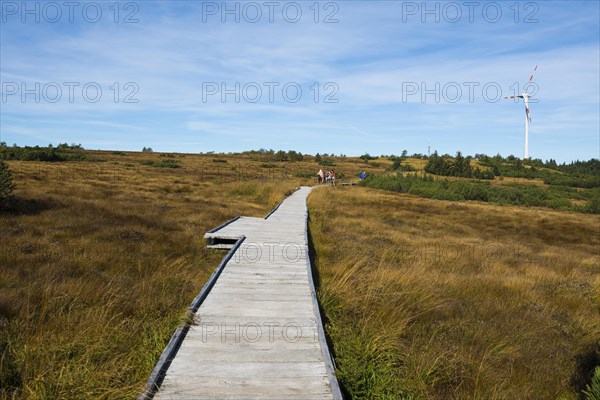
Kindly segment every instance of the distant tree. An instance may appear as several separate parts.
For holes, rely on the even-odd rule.
[[[322,158],[320,154],[318,152],[315,156],[315,162],[320,163],[322,160]]]
[[[600,176],[600,160],[596,159],[591,159],[588,161],[580,161],[578,160],[569,164],[564,163],[557,167],[558,170],[569,173],[582,174],[587,174],[596,176]]]
[[[143,147],[142,152],[153,152],[153,149],[149,147]]]
[[[470,177],[476,177],[483,176],[481,172],[474,172],[471,166],[471,157],[464,157],[460,151],[455,154],[457,155],[453,158],[448,155],[441,156],[440,157],[436,150],[429,159],[425,167],[426,172],[438,175],[445,176]]]
[[[497,164],[494,164],[492,168],[492,173],[493,171],[494,176],[500,176],[501,174],[501,172]]]
[[[521,159],[516,158],[514,164],[515,169],[520,170],[524,169],[524,165]]]
[[[370,160],[377,159],[378,157],[371,156],[369,153],[362,154],[359,158],[363,159],[366,163],[367,162]]]
[[[7,163],[0,159],[0,209],[3,209],[9,207],[12,201],[12,191],[14,190],[15,186],[12,180],[12,175],[9,168]]]
[[[276,161],[287,161],[288,159],[286,152],[282,150],[279,150],[278,152],[274,154],[273,159]]]
[[[6,142],[2,141],[0,143],[0,147],[7,147],[7,146]]]
[[[405,150],[403,150],[401,156],[402,158],[406,158],[408,154],[408,152],[405,148]]]
[[[456,154],[454,162],[454,170],[452,171],[453,175],[467,177],[471,176],[471,169],[469,160],[463,157],[461,152],[459,150]]]
[[[301,152],[297,152],[292,150],[289,150],[287,154],[287,157],[289,161],[301,161],[303,160],[303,156]]]
[[[415,168],[413,167],[409,164],[403,164],[403,158],[401,157],[394,157],[392,165],[387,169],[390,171],[403,171],[408,172],[415,171]]]

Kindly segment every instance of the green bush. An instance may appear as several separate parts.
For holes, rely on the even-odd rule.
[[[9,168],[7,163],[0,159],[0,209],[8,208],[12,202],[12,191],[14,190],[15,186],[12,180],[12,175]]]
[[[372,156],[368,153],[366,153],[358,157],[366,162],[370,161],[368,160],[373,160],[378,158],[380,158],[376,156]]]
[[[179,161],[175,160],[168,159],[166,160],[162,160],[158,162],[157,161],[149,160],[144,160],[140,162],[143,166],[144,165],[161,168],[181,168],[181,165]]]
[[[549,172],[551,173],[546,173],[543,179],[544,183],[552,185],[565,186],[584,188],[592,188],[600,186],[600,177],[588,176],[580,175],[576,176],[570,175],[566,175],[555,173]]]
[[[501,186],[493,186],[486,182],[463,180],[456,180],[452,181],[445,179],[434,180],[431,176],[405,175],[399,173],[395,176],[370,176],[360,184],[379,189],[408,193],[420,196],[439,200],[460,201],[470,200],[510,205],[535,206],[541,206],[565,210],[576,210],[591,213],[600,213],[600,191],[579,193],[573,189],[561,188],[544,188],[532,185],[517,184]],[[574,197],[587,198],[589,203],[584,207],[574,207],[569,199]]]
[[[582,392],[585,396],[586,400],[600,400],[600,366],[595,368],[591,383],[587,385],[585,390]]]
[[[403,158],[399,157],[395,157],[389,159],[393,160],[393,164],[388,168],[388,171],[398,171],[411,172],[416,171],[414,167],[413,167],[409,164],[402,164]]]
[[[585,212],[591,213],[594,214],[600,214],[600,196],[595,196],[597,197],[594,197],[590,200],[585,208]]]

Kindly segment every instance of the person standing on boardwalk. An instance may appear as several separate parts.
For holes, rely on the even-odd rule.
[[[322,184],[324,181],[324,173],[322,169],[320,169],[317,174],[318,178],[318,184]]]
[[[329,176],[332,184],[334,188],[336,188],[335,181],[335,173],[333,169],[330,172]]]

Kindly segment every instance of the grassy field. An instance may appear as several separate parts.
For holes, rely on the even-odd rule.
[[[319,299],[328,319],[326,329],[332,340],[340,380],[352,398],[527,399],[574,399],[589,379],[594,366],[600,364],[600,216],[577,213],[467,202],[460,203],[418,198],[412,195],[386,192],[368,188],[352,187],[335,190],[319,189],[309,196],[310,230],[320,277]]]
[[[353,398],[397,398],[402,394],[416,398],[572,398],[598,360],[599,302],[599,216],[545,209],[433,200],[355,186],[319,189],[310,197],[311,229],[321,279],[319,296],[329,321],[328,330],[333,342],[340,379]],[[8,161],[16,184],[14,209],[0,213],[0,398],[35,399],[131,399],[139,393],[168,340],[185,315],[185,310],[224,255],[204,249],[203,233],[236,215],[263,216],[297,185],[313,184],[318,165],[311,156],[296,162],[279,162],[265,154],[201,155],[83,151],[61,162]],[[358,172],[365,170],[371,175],[383,175],[393,161],[383,158],[366,161],[350,157],[322,157],[343,181],[357,180]],[[417,169],[423,169],[423,160],[410,160]],[[528,183],[543,187],[543,183],[527,179]]]
[[[49,399],[106,399],[133,398],[139,393],[167,342],[184,317],[186,309],[225,254],[206,250],[202,236],[208,230],[237,215],[263,216],[299,184],[311,184],[318,167],[311,159],[300,162],[275,163],[259,155],[170,155],[151,153],[85,152],[87,161],[52,162],[8,161],[17,186],[15,210],[0,214],[0,398]],[[349,176],[358,174],[357,159],[337,159],[335,167],[339,174]]]

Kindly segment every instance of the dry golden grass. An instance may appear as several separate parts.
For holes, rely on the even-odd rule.
[[[320,188],[311,197],[311,229],[321,277],[320,298],[329,319],[328,330],[333,340],[340,379],[355,398],[397,398],[402,394],[419,398],[569,398],[580,387],[596,356],[599,333],[599,216],[545,210],[428,200],[356,187]],[[18,204],[13,212],[0,214],[0,398],[46,399],[133,398],[139,393],[169,338],[184,317],[186,309],[224,254],[205,250],[202,236],[205,231],[236,215],[263,216],[297,184],[311,184],[318,166],[311,159],[293,163],[272,162],[259,155],[163,155],[152,153],[87,152],[100,162],[55,163],[9,162],[17,187]],[[370,161],[335,157],[335,171],[342,180],[356,180],[358,172],[381,173],[392,163],[384,158]],[[143,165],[142,161],[176,160],[182,168],[159,168]]]
[[[310,227],[320,278],[319,298],[329,321],[325,327],[332,339],[340,381],[353,398],[534,399],[576,398],[596,363],[600,365],[600,217],[592,215],[486,204],[439,201],[357,187],[336,189],[318,189],[309,196]]]
[[[260,165],[271,162],[260,156],[178,155],[168,157],[150,153],[87,152],[96,162],[41,163],[11,161],[9,165],[15,177],[17,204],[15,211],[0,214],[0,398],[47,399],[102,399],[133,398],[139,393],[167,342],[184,317],[186,309],[222,258],[224,253],[206,251],[202,236],[209,229],[237,215],[263,216],[297,185],[311,183],[312,179],[297,178],[295,174],[314,175],[319,167],[310,160],[294,163],[273,163],[277,168],[265,168]],[[360,173],[357,159],[336,159],[336,170],[350,177]],[[159,162],[167,159],[177,160],[182,168],[158,168],[140,164],[144,159]],[[226,163],[212,160],[225,159]]]

